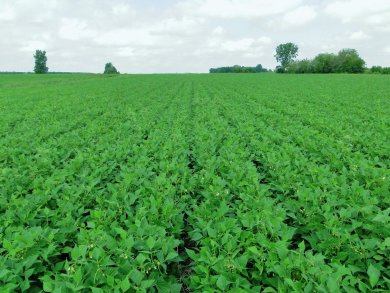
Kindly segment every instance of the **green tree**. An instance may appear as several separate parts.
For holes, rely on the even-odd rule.
[[[337,58],[336,72],[343,73],[363,73],[364,71],[366,62],[360,57],[356,49],[343,49],[338,53]]]
[[[34,71],[37,74],[44,74],[48,72],[48,68],[46,64],[47,62],[47,60],[46,51],[40,50],[36,50],[36,51],[34,55],[35,62]]]
[[[337,60],[338,57],[334,54],[328,53],[322,53],[320,54],[319,54],[314,58],[312,62],[313,66],[313,69],[315,73],[334,73],[336,72]]]
[[[107,63],[106,63],[105,67],[104,74],[120,74],[120,73],[111,62]]]
[[[378,74],[382,73],[382,69],[383,70],[381,66],[372,66],[370,70],[370,73],[374,73]]]
[[[382,68],[382,69],[381,73],[384,74],[390,74],[390,67],[386,67]]]
[[[259,73],[261,72],[265,72],[269,71],[260,64],[258,64],[257,66],[256,64],[255,71],[255,72]]]
[[[277,70],[277,72],[281,72],[286,70],[289,65],[298,55],[298,46],[295,44],[290,42],[288,43],[277,45],[275,57],[277,62],[281,64],[281,69],[283,70]]]
[[[307,59],[302,59],[304,60],[292,61],[290,64],[287,69],[287,72],[290,73],[314,73],[313,63],[311,60]]]

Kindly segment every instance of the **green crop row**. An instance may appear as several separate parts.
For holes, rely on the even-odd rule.
[[[386,292],[390,290],[389,257],[390,251],[390,84],[387,76],[373,76],[205,75],[100,76],[96,75],[4,76],[0,81],[0,292],[303,292]]]

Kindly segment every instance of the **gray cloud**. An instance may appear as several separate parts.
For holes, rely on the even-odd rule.
[[[169,0],[165,1],[117,0],[110,1],[100,0],[67,1],[53,0],[0,0],[0,52],[2,59],[0,70],[21,71],[31,71],[33,66],[33,54],[35,49],[43,49],[47,51],[49,68],[53,71],[78,71],[101,72],[106,61],[112,61],[121,72],[205,72],[211,67],[236,64],[253,65],[260,63],[267,67],[274,68],[276,64],[273,57],[275,48],[278,43],[289,41],[296,42],[300,47],[300,58],[310,58],[322,51],[336,52],[342,48],[351,47],[357,49],[370,66],[376,64],[390,66],[390,2],[386,0],[371,0],[369,3],[363,0],[314,0],[287,0],[283,1],[265,0]]]

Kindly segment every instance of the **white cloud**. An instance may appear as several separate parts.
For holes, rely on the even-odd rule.
[[[35,50],[39,49],[43,50],[47,50],[48,48],[48,43],[46,42],[33,40],[31,41],[24,42],[22,46],[19,50],[25,52],[35,52]]]
[[[119,47],[115,54],[118,56],[125,57],[130,57],[135,55],[135,49],[132,47],[121,47],[120,49]]]
[[[385,24],[390,23],[390,12],[386,12],[388,13],[381,13],[372,15],[367,17],[366,21],[368,22],[366,23],[377,25],[381,25]]]
[[[214,52],[228,52],[233,53],[240,52],[248,56],[257,56],[261,55],[264,47],[272,43],[272,39],[265,36],[257,38],[252,38],[230,39],[211,39],[208,43],[209,51]]]
[[[359,31],[357,31],[351,34],[349,38],[352,40],[360,41],[367,40],[371,39],[372,38],[363,31],[361,30]]]
[[[59,52],[59,56],[66,59],[74,58],[77,55],[73,52],[70,52],[64,51],[60,53]]]
[[[122,3],[113,6],[112,9],[113,14],[117,15],[130,16],[134,16],[136,13],[134,9],[129,5],[127,4]]]
[[[300,26],[308,23],[315,19],[317,17],[317,13],[313,6],[301,6],[289,12],[288,12],[283,16],[282,21],[283,25],[288,26]]]
[[[54,0],[36,0],[32,1],[28,0],[0,0],[0,20],[2,14],[7,14],[10,21],[18,17],[20,22],[23,17],[28,18],[29,21],[40,22],[49,18],[53,16],[53,12],[54,12],[62,6],[62,1]]]
[[[320,49],[324,51],[325,52],[334,51],[338,49],[338,46],[334,44],[324,44],[320,46]]]
[[[312,21],[317,17],[317,13],[314,7],[310,6],[301,6],[286,13],[280,17],[276,17],[268,21],[267,23],[269,27],[273,27],[285,29],[299,27],[297,26],[302,26]]]
[[[329,14],[339,18],[344,22],[359,21],[363,20],[373,14],[385,12],[386,10],[390,10],[390,1],[386,0],[372,0],[368,1],[356,0],[345,0],[343,1],[338,1],[331,3],[326,7],[325,11]]]
[[[389,12],[381,13],[372,15],[367,17],[365,21],[365,22],[373,27],[376,31],[383,32],[389,32],[390,30],[390,10]]]
[[[257,41],[260,44],[271,44],[273,42],[271,38],[264,36],[257,38],[256,42]]]
[[[388,48],[387,46],[384,50],[385,53],[390,54],[390,45]]]
[[[97,35],[97,31],[88,28],[88,25],[86,21],[72,18],[63,18],[61,21],[61,25],[59,31],[59,36],[64,39],[69,40],[74,40],[72,41],[88,38],[95,37],[93,36]]]
[[[217,27],[213,29],[212,33],[216,35],[220,35],[224,33],[225,31],[225,29],[223,27],[219,26],[217,26]]]
[[[242,38],[244,39],[237,40],[233,40],[225,41],[220,44],[220,48],[224,51],[233,52],[244,52],[249,50],[254,43],[254,39],[252,38]]]
[[[379,32],[386,32],[386,33],[390,32],[390,25],[388,25],[384,26],[376,27],[376,30]]]
[[[102,33],[96,36],[94,40],[97,44],[107,46],[118,46],[125,47],[129,45],[136,46],[134,45],[143,46],[150,46],[158,44],[159,40],[159,36],[150,34],[150,29],[146,28],[120,28],[116,29],[113,29]]]
[[[198,32],[202,29],[202,25],[204,22],[204,18],[194,18],[185,16],[181,18],[168,18],[160,20],[159,22],[154,24],[149,28],[152,33],[163,34],[192,34]]]
[[[15,11],[12,6],[9,5],[4,3],[0,3],[0,20],[4,21],[8,21],[13,20],[15,19],[16,15]]]
[[[183,43],[182,36],[192,36],[202,30],[204,21],[202,18],[194,18],[185,16],[181,18],[174,18],[172,17],[145,24],[141,24],[136,27],[132,27],[118,28],[106,31],[96,36],[94,40],[98,45],[113,46],[120,46],[121,48],[116,53],[122,56],[130,56],[133,54],[131,50],[129,50],[130,46],[158,46],[163,47],[168,44],[171,45],[179,45]]]
[[[184,13],[195,14],[208,17],[229,18],[258,18],[283,13],[292,9],[302,3],[302,0],[286,0],[282,1],[268,0],[186,0],[177,5]]]

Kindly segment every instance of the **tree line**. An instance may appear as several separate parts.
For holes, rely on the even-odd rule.
[[[363,73],[365,70],[365,66],[366,62],[359,56],[358,52],[354,49],[343,49],[336,54],[328,53],[323,53],[319,54],[312,59],[306,59],[302,60],[294,61],[287,67],[287,72],[296,73]]]
[[[372,68],[371,66],[370,73],[377,74],[390,74],[390,67],[373,66]]]
[[[297,59],[299,47],[295,44],[290,42],[289,43],[281,44],[276,47],[276,53],[274,57],[279,64],[275,69],[275,73],[297,73],[301,74],[308,73],[320,73],[324,74],[329,73],[365,73],[390,74],[390,67],[373,66],[372,68],[366,68],[366,62],[363,60],[355,49],[342,49],[337,54],[329,53],[320,53],[312,59],[295,60]],[[268,70],[264,68],[260,64],[255,67],[248,67],[236,65],[231,67],[210,68],[209,73],[248,73],[267,72]]]
[[[281,44],[277,46],[275,55],[276,61],[281,64],[277,66],[275,71],[278,73],[301,73],[299,74],[308,73],[375,73],[390,74],[390,68],[375,66],[371,68],[366,68],[366,62],[363,60],[355,49],[343,49],[338,52],[338,54],[328,53],[323,53],[319,54],[312,59],[295,60],[298,55],[298,47],[295,43],[289,43]]]
[[[296,60],[299,48],[296,44],[289,42],[290,43],[281,44],[276,47],[276,53],[274,57],[279,64],[274,71],[277,73],[297,73],[301,74],[308,73],[362,73],[385,74],[390,74],[390,67],[374,66],[370,68],[366,68],[366,62],[363,60],[355,49],[343,49],[336,54],[330,53],[323,53],[319,54],[312,59]],[[263,67],[260,63],[256,67],[239,66],[239,65],[215,68],[210,68],[209,73],[255,73],[268,72],[273,71]],[[34,72],[37,74],[44,74],[48,73],[46,50],[36,50],[34,57],[35,61]],[[109,62],[105,64],[104,74],[121,74],[112,63]]]
[[[253,67],[249,67],[237,65],[224,67],[215,68],[211,68],[209,71],[209,73],[258,73],[272,71],[265,68],[260,64],[256,65],[258,66]]]

